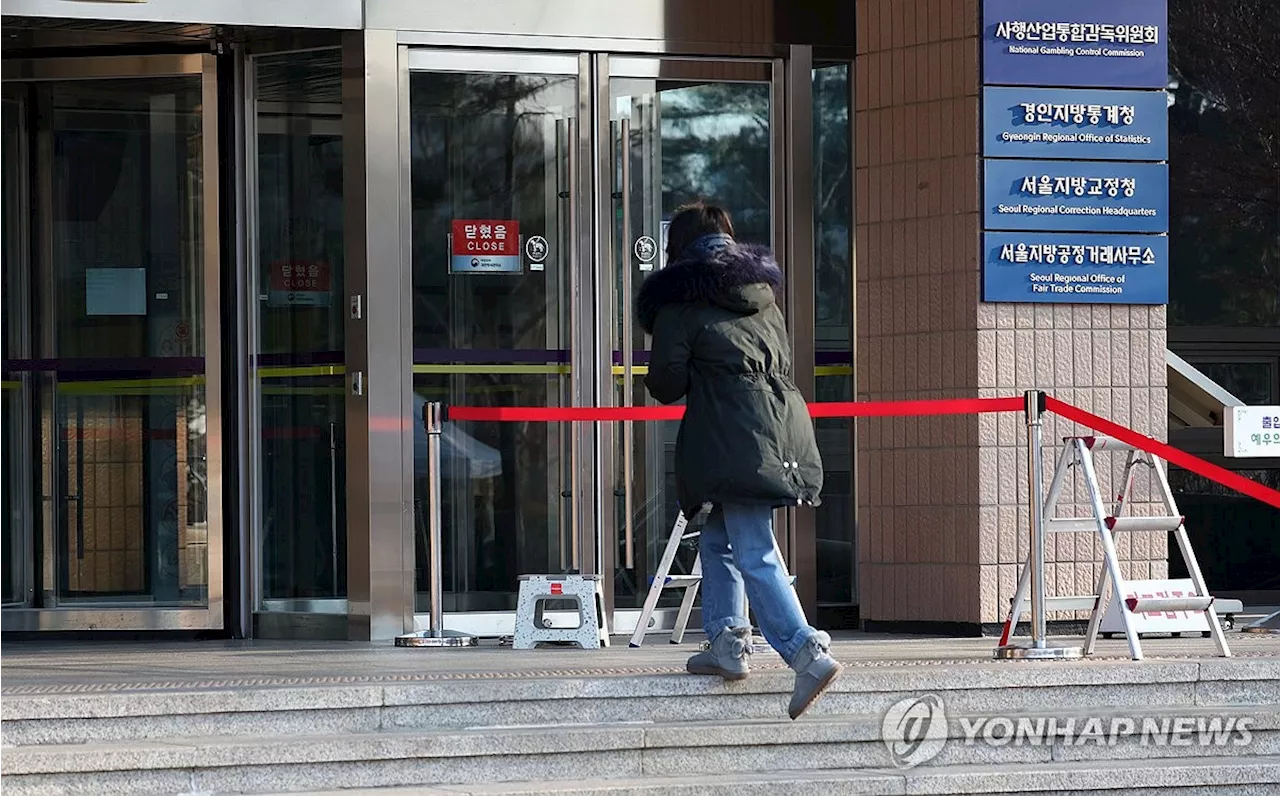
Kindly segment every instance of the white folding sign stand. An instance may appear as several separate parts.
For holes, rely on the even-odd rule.
[[[1161,459],[1111,437],[1067,437],[1043,506],[1045,533],[1096,531],[1102,543],[1105,562],[1094,595],[1045,598],[1046,611],[1091,610],[1084,652],[1092,654],[1098,634],[1103,630],[1104,608],[1108,614],[1106,632],[1124,632],[1134,661],[1143,659],[1140,638],[1141,633],[1198,631],[1210,633],[1222,657],[1231,656],[1222,629],[1171,490]],[[1124,531],[1174,532],[1190,576],[1187,580],[1125,581],[1116,551],[1114,534]],[[1124,515],[1138,465],[1152,467],[1165,515],[1145,517]],[[1122,477],[1123,486],[1110,513],[1104,505],[1093,458],[1094,451],[1124,451],[1128,454]],[[1081,518],[1055,518],[1059,500],[1072,468],[1083,476],[1094,516]],[[1031,560],[1024,566],[1002,637],[1002,645],[1006,643],[1023,612],[1030,577]]]

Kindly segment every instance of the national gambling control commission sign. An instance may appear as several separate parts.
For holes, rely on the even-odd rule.
[[[1157,89],[1168,85],[1167,12],[1165,0],[984,0],[983,83],[989,85],[1055,86]]]

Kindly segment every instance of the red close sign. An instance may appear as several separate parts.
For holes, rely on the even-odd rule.
[[[330,268],[327,262],[288,261],[277,261],[271,265],[270,282],[271,290],[282,292],[328,292],[330,288]]]
[[[519,222],[515,220],[452,220],[452,254],[456,256],[473,256],[478,255],[501,256],[519,256]]]
[[[451,242],[450,273],[455,274],[514,274],[521,273],[523,269],[520,249],[519,222],[515,220],[486,220],[454,219],[451,223]]]
[[[301,306],[316,307],[329,306],[331,302],[331,272],[330,263],[322,261],[283,260],[271,263],[269,279],[269,305],[274,306]]]

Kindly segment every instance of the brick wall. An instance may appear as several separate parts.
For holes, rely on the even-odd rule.
[[[1035,387],[1161,439],[1166,429],[1164,308],[1002,305],[980,303],[979,3],[975,0],[858,0],[856,81],[857,357],[859,399],[876,400],[1011,395]],[[1025,432],[1020,415],[982,417],[868,420],[859,425],[859,595],[862,619],[873,622],[992,623],[1002,620],[1027,548]],[[1050,593],[1089,593],[1099,568],[1095,538],[1087,533],[1049,539]],[[1162,534],[1141,534],[1117,542],[1131,577],[1157,576],[1165,572],[1166,548]],[[1100,458],[1099,472],[1108,493],[1119,469]],[[1053,420],[1045,428],[1046,441],[1076,432]],[[1066,512],[1078,513],[1083,495],[1071,490]],[[1149,513],[1146,482],[1141,483],[1138,513]],[[1047,449],[1046,482],[1058,451]]]

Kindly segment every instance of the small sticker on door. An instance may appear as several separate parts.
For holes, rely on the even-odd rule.
[[[646,235],[639,238],[635,241],[633,250],[636,257],[640,264],[640,270],[645,271],[652,270],[652,265],[657,253],[657,247],[656,243],[652,237]]]
[[[544,263],[548,255],[549,249],[548,243],[544,236],[536,235],[529,238],[525,244],[525,253],[530,262],[531,271],[540,271],[544,270]]]

